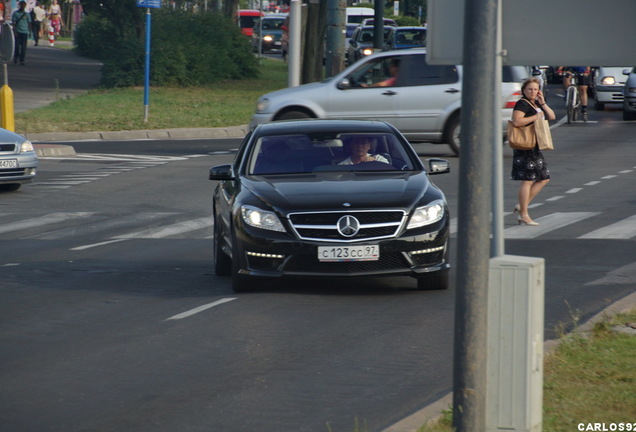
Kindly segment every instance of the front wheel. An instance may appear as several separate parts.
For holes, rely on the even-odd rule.
[[[227,276],[231,274],[232,268],[232,261],[230,257],[223,251],[222,244],[222,240],[220,230],[216,221],[215,220],[214,229],[213,243],[214,247],[214,264],[215,274],[219,276]]]
[[[624,109],[623,110],[623,120],[626,121],[636,120],[636,112],[630,112]]]
[[[291,120],[308,119],[312,117],[304,111],[289,111],[282,114],[275,119],[278,120]]]
[[[449,271],[439,271],[423,277],[417,278],[417,286],[418,290],[445,290],[449,288]]]
[[[21,184],[17,183],[13,184],[6,184],[0,185],[0,190],[5,191],[16,191],[21,188]]]
[[[574,86],[570,86],[567,90],[566,98],[567,120],[568,124],[572,123],[572,122],[576,121],[576,116],[577,112],[576,112],[578,105],[578,92]]]
[[[455,154],[455,155],[459,156],[460,150],[460,118],[459,114],[454,114],[448,121],[445,127],[444,134],[444,138],[445,142],[449,145]]]

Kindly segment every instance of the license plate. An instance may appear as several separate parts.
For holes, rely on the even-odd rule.
[[[6,160],[0,160],[0,168],[18,168],[18,164],[17,159],[10,159]]]
[[[276,46],[281,46],[281,42],[279,41],[275,41],[274,44]]]
[[[380,252],[378,245],[367,245],[363,246],[338,246],[318,247],[318,260],[324,262],[363,261],[372,261],[379,260]]]

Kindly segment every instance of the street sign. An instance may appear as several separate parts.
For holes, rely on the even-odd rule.
[[[502,25],[501,32],[504,64],[517,65],[549,65],[620,66],[636,64],[636,52],[633,48],[633,21],[636,16],[636,0],[532,0],[501,0]],[[464,10],[465,0],[428,0],[427,60],[433,64],[460,64],[463,59]]]
[[[14,53],[14,37],[12,29],[10,24],[4,22],[0,27],[0,61],[6,63],[10,62],[12,60]]]
[[[161,0],[136,0],[136,3],[138,7],[149,8],[160,8],[161,6]]]

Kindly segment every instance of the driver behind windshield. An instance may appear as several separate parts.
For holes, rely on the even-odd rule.
[[[337,164],[340,165],[351,165],[366,162],[374,162],[390,163],[386,158],[379,154],[373,155],[369,153],[371,147],[375,140],[371,137],[359,136],[351,139],[348,145],[348,151],[350,156]]]

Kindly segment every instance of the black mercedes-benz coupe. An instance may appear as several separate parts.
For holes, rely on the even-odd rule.
[[[450,172],[448,161],[441,159],[430,159],[426,169],[409,143],[396,128],[384,122],[332,120],[281,121],[260,125],[244,139],[233,164],[216,166],[210,169],[209,179],[218,181],[213,196],[214,230],[214,264],[217,275],[232,275],[233,289],[238,292],[259,288],[258,278],[324,277],[337,278],[379,276],[413,276],[419,289],[444,289],[448,288],[449,254],[449,213],[443,192],[429,180],[429,175]]]

